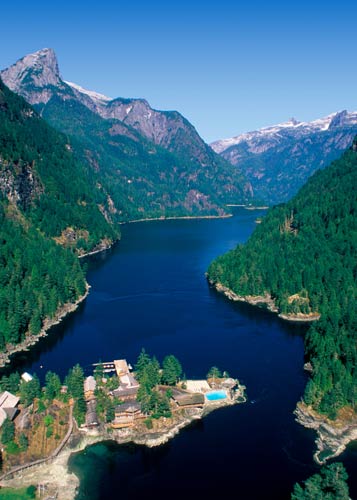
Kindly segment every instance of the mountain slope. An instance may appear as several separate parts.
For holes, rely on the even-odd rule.
[[[19,93],[39,111],[44,118],[61,131],[76,136],[79,144],[99,170],[104,181],[111,188],[113,200],[124,218],[170,215],[222,214],[226,203],[250,201],[252,194],[251,186],[240,172],[219,156],[201,139],[192,125],[177,112],[164,112],[153,110],[144,99],[112,99],[86,90],[72,83],[67,83],[61,79],[55,54],[48,48],[36,53],[25,57],[9,68],[1,72],[1,76],[11,89]],[[119,201],[120,191],[123,195]]]
[[[110,209],[106,193],[97,189],[95,181],[87,166],[76,159],[72,151],[72,146],[66,137],[53,129],[21,98],[9,90],[0,79],[0,190],[5,198],[25,214],[26,218],[33,223],[47,236],[60,239],[66,230],[71,233],[70,242],[63,238],[63,243],[67,243],[81,252],[91,250],[104,239],[112,240],[117,238],[119,231],[115,226],[115,219],[111,220],[105,216]]]
[[[85,291],[85,277],[74,251],[82,252],[91,249],[103,239],[115,239],[120,232],[106,221],[97,204],[106,201],[101,193],[95,191],[84,167],[75,160],[65,137],[49,127],[22,98],[12,93],[0,80],[0,317],[0,350],[22,341],[28,336],[39,333],[45,318],[51,317],[65,304],[75,302]],[[68,241],[62,234],[63,230],[72,233]],[[61,240],[62,246],[56,243],[56,239]]]
[[[351,145],[354,137],[357,132],[357,112],[351,113],[344,111],[310,122],[299,122],[293,119],[288,122],[240,135],[236,137],[215,142],[211,144],[212,148],[223,157],[242,170],[252,184],[256,196],[272,203],[278,203],[286,201],[293,196],[315,170],[323,168],[339,157],[344,150]]]
[[[313,374],[305,393],[305,402],[334,418],[341,407],[348,405],[356,409],[357,399],[357,309],[356,305],[357,247],[357,197],[355,188],[357,184],[357,139],[352,148],[326,169],[316,172],[293,199],[285,205],[272,208],[246,244],[219,258],[211,264],[208,274],[211,281],[221,283],[241,296],[268,294],[272,297],[279,311],[286,314],[319,313],[322,318],[310,328],[306,340],[306,350],[313,367]]]

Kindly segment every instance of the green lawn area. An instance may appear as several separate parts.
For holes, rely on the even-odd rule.
[[[0,500],[32,500],[36,498],[36,489],[34,486],[30,486],[30,487],[18,489],[6,488],[1,488],[0,491]]]

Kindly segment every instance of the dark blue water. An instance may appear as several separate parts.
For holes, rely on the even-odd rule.
[[[204,274],[212,259],[248,238],[255,226],[254,219],[263,213],[240,210],[231,219],[185,220],[131,224],[123,227],[122,241],[112,250],[89,259],[88,280],[92,287],[89,297],[77,312],[53,329],[53,333],[29,355],[16,357],[14,365],[43,376],[48,369],[63,375],[78,361],[89,373],[93,362],[111,360],[124,357],[133,364],[142,347],[160,359],[171,352],[181,360],[187,377],[204,377],[211,366],[216,365],[245,383],[250,400],[248,404],[219,410],[186,430],[168,444],[157,449],[132,446],[118,446],[112,443],[96,445],[73,457],[71,467],[82,479],[79,499],[105,499],[117,494],[121,499],[164,498],[196,498],[217,499],[234,492],[234,497],[241,499],[288,499],[294,483],[306,478],[318,468],[313,464],[314,433],[296,424],[292,412],[306,385],[306,376],[303,371],[303,338],[305,327],[285,323],[270,313],[242,304],[231,303],[208,286]],[[342,458],[351,476],[357,457],[356,449],[352,447]],[[351,481],[351,493],[356,494],[356,484]]]

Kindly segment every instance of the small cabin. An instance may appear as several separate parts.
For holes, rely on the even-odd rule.
[[[141,404],[137,402],[128,402],[117,406],[115,409],[115,418],[112,424],[112,428],[119,428],[132,427],[138,419],[144,418],[146,416],[142,412],[141,408]]]
[[[86,401],[87,401],[94,398],[94,394],[96,387],[96,381],[94,377],[92,376],[88,376],[84,381],[84,392]]]

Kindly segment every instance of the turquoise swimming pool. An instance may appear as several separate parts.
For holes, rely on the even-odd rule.
[[[219,390],[215,391],[212,391],[205,394],[207,400],[210,401],[214,401],[223,399],[227,398],[227,394],[225,390]]]

